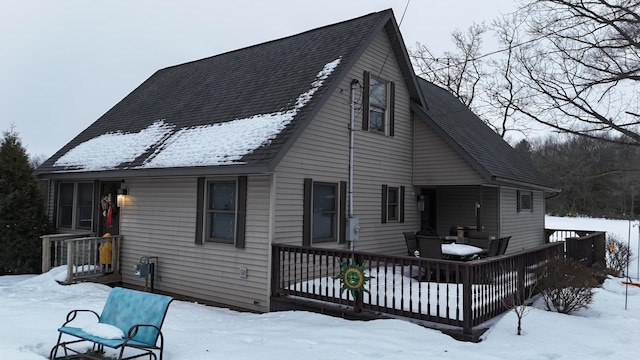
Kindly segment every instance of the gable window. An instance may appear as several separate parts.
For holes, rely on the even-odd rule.
[[[210,242],[214,243],[231,244],[238,248],[244,248],[246,213],[246,202],[247,176],[241,176],[236,179],[213,180],[207,181],[203,178],[197,179],[198,216],[196,224],[196,243]]]
[[[93,183],[83,183],[67,182],[59,184],[58,189],[57,228],[63,228],[88,230],[92,230],[93,220],[93,209],[94,187]]]
[[[381,223],[394,222],[404,222],[404,204],[405,186],[393,187],[386,185],[382,185],[382,196]]]
[[[394,126],[395,88],[394,83],[371,75],[368,71],[365,71],[363,81],[363,120],[362,129],[371,132],[394,136]]]
[[[387,99],[387,82],[372,77],[370,80],[369,113],[369,130],[378,131],[384,134],[385,130]]]
[[[303,246],[310,246],[314,243],[345,242],[345,222],[340,220],[346,213],[346,194],[347,184],[344,180],[338,183],[322,182],[315,182],[310,178],[304,179],[303,210]]]
[[[519,190],[517,195],[518,199],[518,212],[529,211],[529,212],[533,211],[533,193],[530,191],[521,191]]]

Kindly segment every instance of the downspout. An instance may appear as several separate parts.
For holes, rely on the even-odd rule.
[[[350,93],[350,124],[349,128],[350,132],[349,137],[349,164],[348,185],[349,207],[348,216],[350,219],[354,217],[353,202],[353,188],[354,166],[354,149],[355,115],[355,86],[360,82],[356,79],[351,80]],[[350,241],[350,250],[354,252],[355,248],[354,241]]]

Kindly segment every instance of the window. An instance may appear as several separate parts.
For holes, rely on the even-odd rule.
[[[391,187],[387,185],[382,185],[382,196],[381,223],[394,222],[404,222],[404,200],[405,188],[404,186],[396,187]]]
[[[315,243],[336,241],[337,199],[337,185],[326,183],[313,183],[313,212],[312,235],[312,242]]]
[[[387,101],[387,84],[386,82],[372,77],[370,81],[369,112],[369,129],[385,133],[385,125]]]
[[[195,243],[200,244],[207,242],[213,243],[232,244],[237,248],[244,248],[245,242],[246,209],[247,199],[247,176],[240,176],[235,179],[225,179],[208,181],[203,177],[197,178],[197,197]]]
[[[394,83],[373,76],[367,71],[365,71],[363,81],[363,120],[362,129],[368,131],[383,134],[390,136],[394,136],[394,128],[395,88]]]
[[[305,178],[303,192],[303,234],[302,242],[303,246],[310,246],[314,243],[327,243],[331,242],[346,243],[346,221],[343,220],[346,215],[347,203],[347,181],[340,181],[339,183],[321,182],[315,182],[310,178]]]
[[[387,220],[398,220],[399,216],[399,188],[395,187],[388,187],[387,196]]]
[[[527,211],[533,211],[533,193],[530,191],[518,191],[518,212]]]
[[[207,220],[207,241],[226,243],[233,244],[235,231],[236,217],[236,181],[213,181],[208,183]]]
[[[92,230],[93,220],[93,210],[94,188],[93,183],[60,183],[58,187],[58,198],[57,221],[57,226],[61,228],[75,229]]]

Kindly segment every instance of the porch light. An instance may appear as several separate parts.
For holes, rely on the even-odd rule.
[[[128,190],[125,188],[120,188],[118,189],[117,190],[117,207],[120,207],[124,206],[126,197],[128,196]]]
[[[419,212],[420,211],[424,211],[425,207],[425,197],[424,195],[419,195],[417,198],[417,202]]]

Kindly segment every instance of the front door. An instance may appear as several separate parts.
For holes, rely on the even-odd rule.
[[[100,182],[100,195],[98,203],[99,222],[98,223],[98,235],[101,236],[107,233],[114,235],[119,235],[119,209],[117,206],[117,190],[120,186],[120,182]]]

